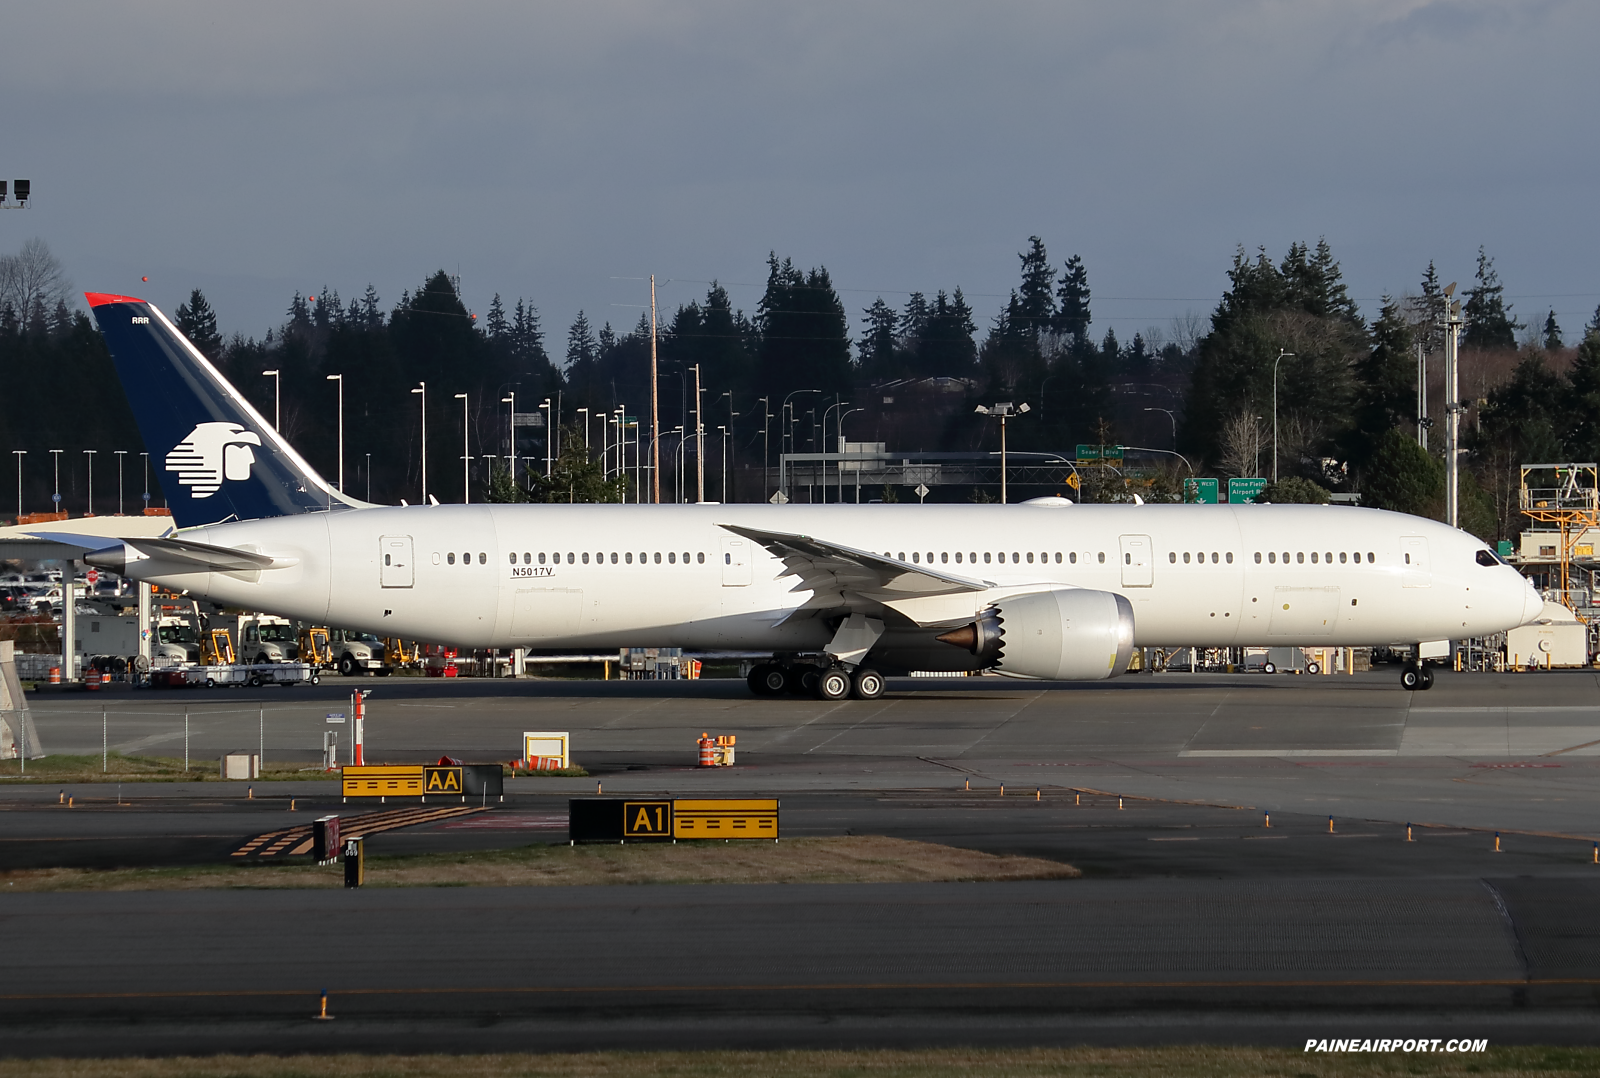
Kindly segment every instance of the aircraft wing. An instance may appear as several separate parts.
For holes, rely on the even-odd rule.
[[[992,582],[964,577],[867,551],[798,534],[767,531],[733,524],[720,524],[722,528],[757,543],[785,562],[785,575],[799,578],[792,591],[811,591],[813,596],[788,616],[793,617],[824,610],[877,611],[911,600],[982,592],[996,587]]]

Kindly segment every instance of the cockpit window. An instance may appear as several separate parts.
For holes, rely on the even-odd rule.
[[[1509,565],[1509,562],[1487,549],[1480,549],[1476,554],[1476,559],[1477,564],[1487,567],[1492,567],[1498,565]]]

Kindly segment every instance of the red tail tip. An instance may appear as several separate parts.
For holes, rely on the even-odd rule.
[[[94,293],[85,293],[85,297],[91,308],[113,303],[145,303],[142,299],[114,294]]]

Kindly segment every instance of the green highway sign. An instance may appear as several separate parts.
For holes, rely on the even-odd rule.
[[[1105,460],[1113,460],[1120,461],[1124,459],[1124,447],[1119,445],[1112,445],[1106,446],[1098,445],[1078,444],[1076,459],[1080,461]]]
[[[1228,482],[1228,503],[1233,504],[1250,504],[1263,490],[1268,482],[1263,478],[1231,478]]]
[[[1217,479],[1211,478],[1192,478],[1184,480],[1184,502],[1190,504],[1217,504],[1219,499],[1219,483]]]

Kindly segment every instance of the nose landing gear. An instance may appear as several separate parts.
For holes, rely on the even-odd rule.
[[[1414,691],[1424,691],[1431,688],[1434,683],[1434,674],[1426,665],[1418,663],[1408,663],[1403,669],[1401,675],[1401,683],[1403,688]]]

